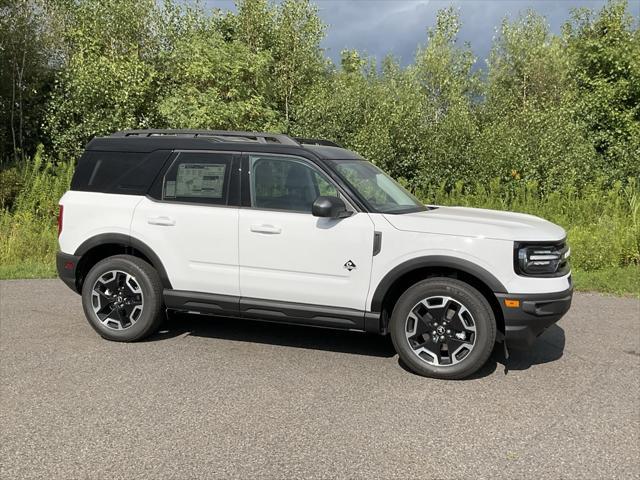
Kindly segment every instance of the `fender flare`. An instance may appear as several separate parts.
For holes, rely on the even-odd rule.
[[[477,278],[484,283],[495,293],[507,293],[506,287],[492,274],[485,269],[470,261],[454,257],[437,255],[412,258],[398,265],[388,272],[378,284],[373,295],[371,303],[371,312],[381,312],[383,301],[388,291],[396,281],[404,275],[414,270],[424,268],[451,268],[473,276]]]
[[[128,235],[116,233],[103,233],[90,238],[84,241],[76,250],[74,255],[78,257],[84,256],[87,252],[96,247],[108,244],[119,244],[136,249],[141,252],[144,256],[148,258],[152,265],[157,271],[161,279],[162,284],[164,288],[172,288],[171,283],[169,279],[165,268],[162,262],[156,253],[148,245],[134,237]]]

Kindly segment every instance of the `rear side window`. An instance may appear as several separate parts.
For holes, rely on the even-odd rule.
[[[174,201],[226,205],[228,200],[229,182],[233,154],[206,152],[180,152],[164,176],[162,187],[162,199],[168,201]]]
[[[138,195],[144,195],[161,169],[170,152],[166,151],[144,152],[118,152],[86,151],[78,163],[71,185],[71,190]]]

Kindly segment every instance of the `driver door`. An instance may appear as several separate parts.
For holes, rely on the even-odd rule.
[[[355,212],[349,217],[340,219],[314,217],[311,212],[312,203],[320,195],[339,195],[336,187],[324,172],[307,159],[292,156],[251,153],[245,160],[243,171],[243,186],[248,186],[250,193],[250,207],[239,209],[239,244],[240,288],[243,299],[263,299],[331,307],[339,307],[364,311],[369,285],[373,252],[374,224],[367,213]]]

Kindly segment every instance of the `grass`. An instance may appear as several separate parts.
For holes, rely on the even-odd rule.
[[[571,260],[576,290],[595,291],[621,295],[639,295],[640,271],[640,185],[636,179],[609,185],[602,181],[584,187],[579,191],[570,185],[552,192],[540,192],[535,183],[519,181],[506,183],[498,180],[482,186],[467,186],[460,184],[448,191],[441,187],[419,193],[426,203],[445,205],[459,205],[528,213],[545,218],[565,228],[572,251]],[[55,254],[57,250],[56,214],[58,200],[67,189],[73,172],[69,164],[56,165],[45,161],[41,150],[33,159],[18,168],[19,192],[9,209],[5,207],[4,199],[0,197],[0,279],[33,278],[46,278],[55,276]]]
[[[576,289],[580,291],[598,292],[612,294],[622,296],[632,296],[640,298],[640,266],[636,265],[622,267],[615,267],[592,271],[582,271],[578,270],[573,272],[573,277]]]
[[[68,188],[74,170],[67,164],[54,164],[45,160],[40,148],[32,160],[18,167],[22,185],[18,195],[13,201],[10,209],[4,207],[6,198],[0,198],[0,279],[15,278],[36,278],[55,276],[55,255],[58,248],[57,241],[57,224],[56,217],[59,199]]]
[[[4,264],[0,265],[0,280],[13,279],[26,279],[49,278],[53,278],[57,275],[56,271],[55,262],[46,262],[34,260],[27,260],[21,263]]]

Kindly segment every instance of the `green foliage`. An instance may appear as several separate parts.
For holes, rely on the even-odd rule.
[[[281,128],[278,124],[278,113],[264,94],[267,84],[270,56],[264,52],[254,52],[245,44],[237,41],[225,42],[220,33],[206,29],[191,32],[177,41],[175,47],[167,56],[165,64],[169,73],[164,81],[165,93],[159,100],[158,109],[162,123],[175,128],[249,129],[254,130]]]
[[[284,0],[275,15],[274,41],[271,49],[275,63],[273,73],[275,99],[283,110],[288,132],[292,107],[303,97],[308,87],[313,84],[322,72],[323,66],[323,59],[320,53],[319,44],[324,35],[324,27],[317,14],[317,8],[313,6],[306,0]]]
[[[372,160],[429,203],[458,204],[529,212],[558,223],[568,230],[576,271],[597,283],[603,279],[592,272],[626,272],[639,264],[638,184],[640,180],[640,30],[626,0],[611,0],[598,12],[576,10],[559,35],[552,34],[545,19],[533,11],[501,25],[485,69],[476,71],[470,46],[458,44],[460,17],[454,9],[442,9],[410,66],[402,67],[390,56],[378,64],[354,51],[344,50],[340,65],[331,65],[319,46],[326,30],[310,0],[238,0],[236,13],[205,9],[201,4],[167,0],[16,0],[0,5],[0,260],[27,262],[35,268],[51,261],[55,246],[54,212],[57,199],[67,184],[79,152],[92,137],[127,128],[200,128],[285,131],[297,135],[332,139]],[[2,264],[7,276],[25,271],[21,266]],[[43,142],[48,155],[35,148]]]
[[[565,36],[572,63],[571,75],[575,79],[576,97],[576,110],[584,120],[590,133],[590,140],[608,168],[610,177],[621,180],[627,177],[640,175],[640,30],[638,26],[638,18],[631,15],[626,2],[618,0],[609,2],[597,15],[585,9],[576,12],[572,23],[565,27]]]
[[[24,182],[23,172],[18,168],[14,166],[13,167],[0,170],[0,208],[6,208],[10,209],[12,206],[21,189]]]
[[[33,151],[40,133],[40,125],[49,84],[54,76],[47,64],[52,53],[52,35],[48,18],[49,13],[46,2],[39,0],[13,0],[0,3],[0,168],[8,161],[16,162]]]
[[[54,265],[57,248],[57,232],[56,221],[58,210],[58,200],[68,188],[74,168],[68,163],[53,164],[45,160],[40,146],[32,161],[23,165],[20,175],[24,183],[11,211],[5,208],[0,209],[0,263],[5,268],[22,263]]]
[[[70,26],[62,32],[65,43],[69,46],[64,66],[58,73],[49,102],[45,123],[50,140],[58,157],[70,161],[74,160],[84,145],[92,136],[107,134],[117,130],[148,126],[152,110],[148,101],[152,99],[155,72],[149,60],[154,54],[157,44],[154,35],[154,20],[159,11],[152,0],[135,2],[118,0],[84,0],[63,8],[61,14]]]
[[[582,66],[571,35],[553,36],[544,18],[530,11],[513,24],[505,21],[492,51],[485,81],[471,70],[474,60],[468,47],[459,47],[456,42],[459,23],[457,14],[451,9],[439,12],[436,26],[428,32],[426,46],[418,50],[414,64],[403,70],[391,59],[386,59],[380,70],[354,52],[344,52],[342,69],[320,80],[298,108],[296,133],[325,136],[354,149],[403,180],[410,189],[417,190],[444,183],[449,190],[460,180],[464,181],[468,192],[496,177],[506,183],[523,179],[535,181],[544,193],[568,184],[580,188],[605,177],[606,184],[640,176],[640,135],[618,136],[609,152],[603,152],[594,133],[593,115],[583,106],[585,93],[579,81]],[[637,28],[619,19],[625,16],[625,4],[615,3],[608,7],[618,12],[613,18],[604,11],[597,21],[612,22],[625,39],[636,39],[633,47],[624,43],[633,53],[639,44]],[[630,122],[620,124],[629,132],[639,128],[638,101],[632,101],[618,107]],[[603,36],[595,38],[603,48],[611,42]],[[614,122],[603,130],[609,134],[616,129]],[[566,29],[580,20],[578,12]],[[627,63],[638,62],[639,54],[631,57]],[[594,107],[601,113],[603,105]]]
[[[635,265],[624,267],[619,267],[609,268],[593,271],[576,271],[572,274],[575,288],[582,291],[601,292],[619,295],[631,295],[640,298],[640,266]]]

